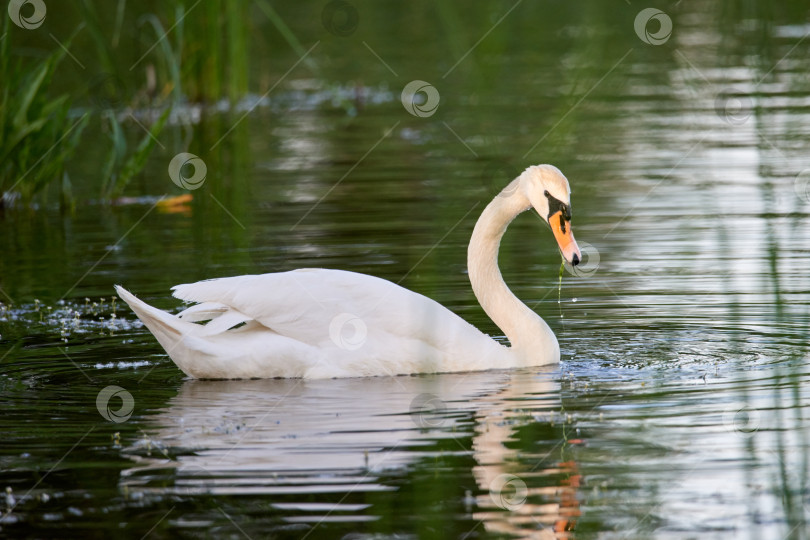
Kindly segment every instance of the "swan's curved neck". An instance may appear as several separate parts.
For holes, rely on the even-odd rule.
[[[531,208],[529,200],[521,191],[518,178],[511,183],[485,208],[475,226],[468,249],[468,273],[474,293],[486,313],[498,326],[509,340],[515,353],[527,359],[552,354],[559,358],[559,346],[555,336],[545,321],[519,300],[509,289],[503,279],[498,266],[498,253],[501,239],[508,225],[519,214]]]

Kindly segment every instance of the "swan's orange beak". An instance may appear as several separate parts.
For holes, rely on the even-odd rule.
[[[582,259],[582,255],[573,235],[570,220],[566,220],[562,211],[558,211],[550,215],[549,219],[549,223],[565,261],[574,266],[580,263]]]

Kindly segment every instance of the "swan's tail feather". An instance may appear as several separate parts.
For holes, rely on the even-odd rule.
[[[195,334],[200,325],[179,319],[178,317],[147,304],[119,285],[115,285],[116,292],[121,297],[156,338],[172,359],[178,357],[175,350],[183,340],[185,336]]]
[[[190,377],[218,379],[239,378],[305,377],[309,369],[323,361],[318,350],[297,340],[279,335],[243,313],[219,302],[207,302],[187,308],[179,317],[156,308],[142,301],[121,286],[115,285],[116,292],[130,307],[156,338],[177,366]],[[198,323],[206,320],[210,321],[203,325]]]

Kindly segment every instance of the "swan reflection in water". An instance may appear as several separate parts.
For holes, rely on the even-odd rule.
[[[562,457],[566,442],[559,422],[560,398],[554,369],[539,371],[486,372],[424,376],[329,380],[275,380],[185,381],[166,407],[145,420],[145,439],[124,450],[136,464],[122,473],[121,486],[125,492],[139,496],[264,495],[280,499],[274,507],[285,521],[315,525],[336,511],[344,521],[378,519],[371,504],[348,504],[357,498],[328,502],[328,495],[397,490],[395,485],[386,485],[385,472],[431,463],[441,451],[447,455],[447,443],[437,449],[437,442],[454,438],[457,455],[469,455],[468,437],[472,437],[473,474],[478,494],[465,497],[469,519],[489,531],[529,538],[569,538],[578,512],[578,480],[575,463]],[[533,424],[544,425],[543,440],[528,442],[517,431]],[[298,493],[311,502],[313,493],[326,494],[327,503],[289,502]],[[167,468],[174,485],[165,487]],[[550,427],[554,417],[557,427]]]

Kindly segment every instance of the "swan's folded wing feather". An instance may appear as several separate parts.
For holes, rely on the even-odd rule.
[[[196,304],[187,308],[176,315],[178,317],[188,322],[198,322],[213,319],[229,311],[232,308],[220,303],[206,302],[204,303]]]
[[[201,336],[212,336],[226,331],[238,325],[252,321],[253,321],[253,318],[235,310],[231,310],[213,319],[203,326],[203,330],[198,334]]]
[[[177,317],[187,322],[198,322],[209,321],[204,324],[199,325],[199,330],[194,334],[202,337],[207,336],[212,336],[226,331],[238,325],[250,322],[255,322],[252,317],[221,303],[211,302],[204,302],[190,307],[177,314]]]
[[[344,314],[352,315],[361,320],[370,339],[377,335],[417,337],[429,344],[441,348],[446,339],[451,339],[449,330],[463,330],[478,331],[435,301],[383,279],[347,271],[320,269],[304,269],[288,272],[222,278],[175,286],[173,295],[185,301],[222,304],[247,316],[278,333],[311,344],[328,343],[337,321],[345,320]]]

